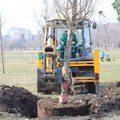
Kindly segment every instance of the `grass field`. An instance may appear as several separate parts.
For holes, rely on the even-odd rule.
[[[13,86],[18,86],[23,87],[27,89],[35,94],[37,94],[37,89],[36,85],[37,79],[37,52],[31,51],[32,52],[26,51],[5,51],[5,74],[2,74],[2,69],[1,60],[0,62],[0,84],[7,84]],[[105,61],[104,63],[100,63],[101,69],[100,78],[101,84],[105,84],[108,82],[120,81],[120,49],[106,49],[105,51],[106,55],[109,54],[111,59],[111,62],[107,62]],[[1,55],[0,58],[1,59]]]
[[[120,49],[107,49],[105,50],[106,56],[109,55],[110,55],[111,62],[109,62],[105,61],[105,62],[100,64],[101,69],[100,76],[101,80],[100,78],[101,82],[105,83],[103,82],[107,83],[105,82],[111,82],[120,81]]]
[[[36,94],[37,90],[36,86],[37,76],[36,72],[37,70],[37,52],[33,52],[17,51],[6,51],[5,54],[5,74],[2,74],[2,67],[0,62],[0,84],[7,84],[13,86],[18,86],[23,87],[27,89]]]

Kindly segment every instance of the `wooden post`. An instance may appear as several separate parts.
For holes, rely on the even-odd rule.
[[[1,49],[1,58],[3,71],[3,74],[5,74],[4,59],[3,50],[3,46],[2,35],[1,28],[2,30],[2,26],[1,13],[0,16],[0,41],[1,45],[0,43],[1,47],[0,45]]]

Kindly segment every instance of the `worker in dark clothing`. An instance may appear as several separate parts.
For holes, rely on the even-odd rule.
[[[59,47],[60,54],[60,58],[64,59],[64,54],[67,40],[68,35],[66,30],[62,35],[60,39],[60,49]]]

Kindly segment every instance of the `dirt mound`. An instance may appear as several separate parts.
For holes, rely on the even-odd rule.
[[[88,105],[90,109],[89,110],[90,113],[92,114],[96,114],[101,117],[105,115],[103,114],[106,113],[114,111],[120,110],[120,81],[116,83],[113,83],[107,87],[105,91],[103,92],[98,96],[89,101],[89,104]]]
[[[5,85],[0,85],[0,112],[6,112],[18,114],[18,113],[22,115],[22,116],[31,117],[32,117],[32,118],[37,116],[37,96],[34,95],[25,89],[21,87],[17,87],[13,86],[12,87]]]

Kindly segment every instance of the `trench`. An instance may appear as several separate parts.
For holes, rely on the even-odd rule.
[[[60,108],[56,109],[55,108],[55,112],[56,114],[54,115],[59,116],[75,116],[73,117],[78,116],[84,116],[89,115],[89,107],[86,106],[86,105],[82,105],[76,108],[76,107]]]
[[[39,110],[38,108],[39,113],[38,111],[38,117],[41,118],[47,117],[58,116],[83,116],[89,115],[91,113],[90,110],[91,105],[88,104],[88,99],[86,102],[85,100],[83,101],[79,100],[81,99],[76,99],[73,97],[75,99],[70,99],[68,103],[67,104],[63,104],[59,103],[58,99],[53,99],[49,98],[45,99],[40,99],[38,102]]]

